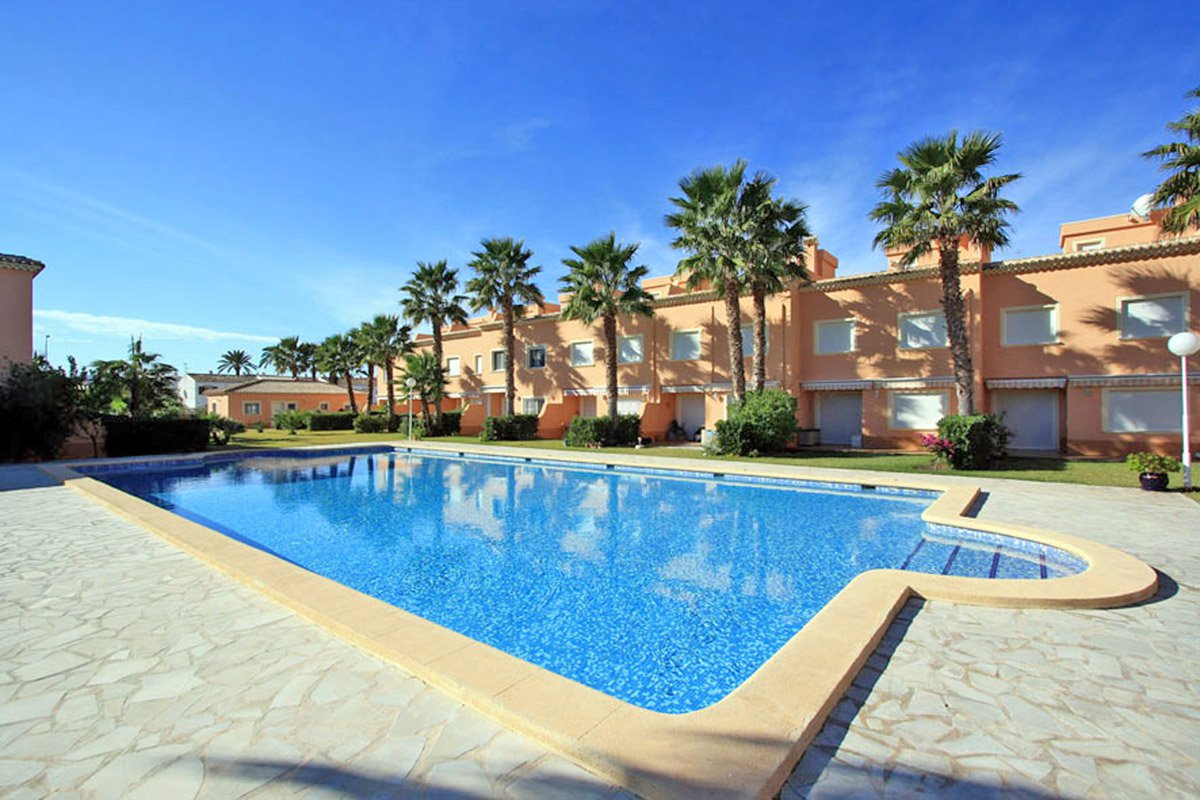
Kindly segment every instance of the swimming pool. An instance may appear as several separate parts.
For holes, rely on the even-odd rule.
[[[622,467],[591,467],[560,462],[419,452],[412,454],[378,448],[345,452],[266,454],[79,469],[91,476],[398,607],[642,708],[673,714],[711,705],[736,688],[798,631],[853,577],[869,569],[893,568],[962,576],[1043,578],[1072,574],[1086,567],[1076,556],[1035,542],[921,522],[920,513],[937,497],[935,492]]]

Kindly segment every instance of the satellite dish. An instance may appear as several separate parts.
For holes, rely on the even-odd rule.
[[[1147,219],[1154,204],[1153,194],[1143,194],[1134,201],[1130,209],[1130,216],[1139,219]]]

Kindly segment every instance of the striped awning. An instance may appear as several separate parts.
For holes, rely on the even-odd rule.
[[[1017,378],[987,379],[986,384],[988,389],[1052,389],[1066,387],[1067,377],[1061,376],[1057,377]]]
[[[1067,382],[1072,386],[1088,387],[1093,386],[1140,387],[1149,386],[1180,386],[1180,374],[1163,373],[1151,374],[1100,375],[1070,376]],[[1200,375],[1189,375],[1189,385],[1200,385]]]
[[[872,381],[868,380],[821,380],[819,381],[806,381],[801,384],[802,389],[810,391],[860,391],[872,388]]]
[[[602,397],[607,393],[607,389],[602,387],[583,387],[581,388],[567,388],[563,390],[563,395],[567,397],[576,397],[591,396]],[[643,395],[647,393],[649,387],[645,385],[636,385],[622,386],[618,385],[618,394],[630,396],[635,395]]]

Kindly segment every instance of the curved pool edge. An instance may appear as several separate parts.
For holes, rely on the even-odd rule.
[[[848,470],[819,470],[778,465],[710,461],[654,458],[654,469],[778,477],[928,490],[941,493],[922,514],[924,521],[1026,539],[1066,550],[1086,560],[1089,568],[1077,575],[1043,580],[961,578],[895,570],[876,570],[860,574],[740,686],[715,705],[685,714],[663,714],[633,706],[358,592],[74,471],[69,463],[41,466],[42,471],[341,637],[393,663],[459,700],[603,777],[649,798],[769,798],[777,792],[909,597],[1014,607],[1074,608],[1123,606],[1149,597],[1157,590],[1157,574],[1148,565],[1114,548],[1073,536],[966,516],[979,497],[979,487]],[[643,458],[599,453],[545,453],[510,447],[388,442],[390,449],[502,455],[520,460],[646,466]],[[345,444],[291,450],[346,450]]]

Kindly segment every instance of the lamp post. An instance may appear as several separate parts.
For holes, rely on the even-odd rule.
[[[1200,334],[1185,331],[1171,336],[1167,343],[1169,351],[1181,359],[1182,423],[1183,469],[1184,491],[1190,491],[1192,487],[1191,472],[1191,452],[1190,435],[1188,369],[1187,361],[1188,357],[1200,351]]]
[[[412,440],[412,420],[413,416],[412,409],[412,399],[413,389],[416,384],[416,379],[411,376],[405,379],[405,384],[408,390],[408,439]]]

